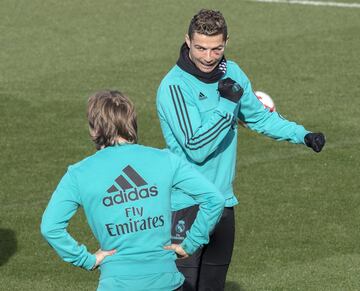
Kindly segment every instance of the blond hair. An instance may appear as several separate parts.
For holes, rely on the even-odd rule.
[[[88,98],[87,116],[89,124],[90,135],[98,150],[99,149],[116,144],[118,139],[121,138],[125,139],[129,143],[137,143],[137,124],[136,115],[133,103],[131,101],[127,96],[118,91],[113,91],[107,90],[105,91],[98,92]]]

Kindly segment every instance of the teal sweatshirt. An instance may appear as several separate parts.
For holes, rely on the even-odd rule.
[[[227,61],[227,69],[223,78],[231,78],[240,84],[245,91],[238,104],[220,97],[218,91],[218,82],[212,83],[205,83],[175,65],[162,80],[157,93],[157,110],[163,134],[168,148],[176,154],[186,159],[191,163],[206,177],[215,184],[226,200],[225,207],[235,206],[238,202],[234,194],[232,185],[235,173],[237,142],[237,133],[238,120],[245,122],[250,129],[277,140],[285,140],[293,143],[304,144],[304,137],[308,132],[304,127],[293,122],[288,121],[276,112],[271,112],[263,106],[254,94],[249,79],[237,64],[231,61]],[[191,197],[185,196],[178,190],[173,197],[173,210],[178,210],[187,207],[196,203]]]
[[[86,246],[78,243],[66,230],[69,221],[79,207],[83,207],[88,223],[102,250],[117,249],[115,254],[105,258],[100,267],[101,272],[100,285],[104,286],[106,279],[113,278],[123,290],[174,290],[183,283],[183,277],[178,271],[175,264],[176,254],[172,251],[163,250],[163,246],[170,244],[171,210],[171,193],[177,188],[200,204],[200,210],[194,223],[182,244],[185,251],[190,254],[209,241],[209,234],[221,215],[224,205],[224,199],[213,184],[209,182],[189,164],[167,150],[160,150],[138,145],[128,144],[104,148],[93,155],[69,167],[52,196],[42,218],[41,233],[63,260],[88,270],[92,269],[95,263],[95,256],[87,250]]]

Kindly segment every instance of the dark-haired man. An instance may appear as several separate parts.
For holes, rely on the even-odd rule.
[[[170,150],[187,160],[216,185],[226,200],[224,212],[211,237],[209,244],[189,258],[176,263],[187,279],[182,290],[223,290],[233,248],[235,227],[233,206],[238,203],[232,187],[235,170],[237,135],[237,123],[239,119],[251,129],[277,140],[284,140],[298,144],[305,144],[315,151],[320,152],[325,143],[324,134],[308,132],[304,127],[286,120],[279,114],[265,109],[254,94],[249,80],[236,63],[225,59],[224,52],[228,39],[226,21],[219,11],[203,9],[192,18],[177,63],[163,79],[157,92],[157,110],[165,140]],[[185,222],[186,226],[190,226],[197,209],[195,202],[177,191],[173,204],[173,240],[179,242],[185,237],[184,232],[178,230],[179,221]]]
[[[117,91],[102,91],[90,96],[88,103],[88,120],[91,137],[98,151],[94,154],[69,167],[52,196],[42,218],[41,229],[42,234],[63,260],[88,270],[92,270],[99,266],[101,273],[98,291],[120,290],[143,291],[171,291],[182,285],[184,278],[175,265],[176,254],[181,257],[186,257],[208,242],[209,232],[220,218],[225,200],[215,187],[191,166],[168,150],[160,150],[136,144],[137,140],[137,123],[133,104],[128,97]],[[200,204],[200,210],[186,239],[180,244],[171,244],[170,238],[171,220],[170,202],[173,188],[180,189],[188,194]],[[66,230],[69,221],[81,205],[92,231],[100,246],[100,250],[92,255],[85,246],[77,243]]]

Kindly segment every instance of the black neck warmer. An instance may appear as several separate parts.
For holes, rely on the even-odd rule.
[[[208,73],[203,72],[199,69],[196,66],[191,60],[189,56],[189,49],[185,42],[181,47],[180,51],[180,55],[177,64],[181,69],[192,75],[201,81],[205,83],[214,83],[220,80],[226,72],[226,60],[224,56],[223,57],[219,64],[216,66],[212,72]]]

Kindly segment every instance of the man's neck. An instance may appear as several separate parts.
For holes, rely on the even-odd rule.
[[[121,137],[118,137],[116,141],[117,142],[115,143],[121,145],[119,144],[131,143],[129,141]]]

